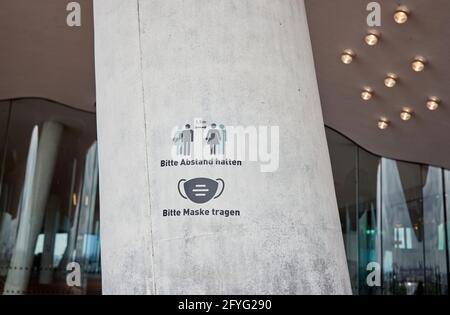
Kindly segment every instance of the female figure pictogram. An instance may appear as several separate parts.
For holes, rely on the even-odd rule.
[[[212,155],[216,155],[218,146],[220,144],[221,140],[221,138],[219,130],[216,129],[216,124],[214,123],[211,124],[211,129],[209,129],[209,130],[206,137],[207,144],[210,145],[210,154]]]

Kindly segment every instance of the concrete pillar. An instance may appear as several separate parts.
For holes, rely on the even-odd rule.
[[[19,294],[24,292],[27,288],[32,266],[36,241],[39,233],[42,227],[45,209],[53,178],[54,168],[56,162],[60,140],[62,135],[63,127],[60,123],[49,121],[43,124],[41,135],[37,147],[37,152],[35,156],[35,162],[31,161],[27,164],[27,169],[23,195],[23,206],[19,224],[19,228],[15,246],[10,264],[11,268],[8,273],[4,289],[4,293],[9,294]],[[35,165],[35,168],[28,168],[29,163]],[[35,133],[33,133],[32,144],[35,138]],[[30,147],[29,159],[32,152]],[[35,130],[37,137],[37,127]]]
[[[95,0],[94,5],[98,134],[99,142],[102,266],[103,292],[109,294],[123,293],[172,294],[346,294],[351,291],[331,172],[304,4],[302,0],[247,0],[233,1],[211,0]],[[210,127],[211,123],[224,124],[231,142],[230,131],[246,128],[250,140],[247,144],[252,161],[247,157],[238,165],[217,165],[163,166],[162,161],[173,160],[171,132],[189,123],[193,125],[196,118],[204,119]],[[194,184],[216,192],[216,198],[201,204],[197,203],[207,197],[191,190]],[[213,215],[212,209],[235,210],[234,216]],[[201,209],[210,214],[185,215],[184,209]],[[165,210],[173,210],[173,216],[165,216]],[[227,143],[227,154],[232,145]]]

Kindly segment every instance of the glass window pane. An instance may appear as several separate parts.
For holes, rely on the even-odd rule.
[[[423,189],[423,203],[424,225],[425,264],[426,278],[425,294],[447,294],[448,290],[447,276],[446,245],[445,234],[443,229],[445,222],[444,209],[443,174],[441,168],[423,166],[422,171],[424,184]]]
[[[359,294],[381,294],[381,286],[371,284],[370,287],[367,281],[367,277],[373,268],[368,271],[368,265],[372,263],[376,263],[381,267],[381,244],[380,237],[381,223],[380,212],[378,208],[377,196],[377,192],[379,188],[378,181],[378,176],[380,165],[380,158],[359,148],[358,153],[358,229],[359,277]]]
[[[329,148],[334,181],[336,192],[340,218],[349,271],[352,285],[352,289],[354,293],[358,293],[358,253],[357,226],[356,177],[357,179],[356,169],[357,147],[347,139],[331,129],[327,129],[327,137]]]
[[[442,232],[446,235],[447,255],[447,278],[450,281],[449,269],[450,263],[450,171],[445,169],[444,174],[444,196],[445,216],[446,220],[444,225],[442,228]],[[449,294],[450,292],[449,293],[450,282],[448,282],[447,283],[447,294]]]
[[[0,292],[7,294],[97,294],[101,293],[99,245],[99,232],[98,175],[95,113],[79,111],[50,101],[38,99],[23,99],[12,101],[8,129],[2,149],[5,153],[0,200],[1,210],[0,215]],[[75,271],[80,282],[68,283],[66,280],[68,273]],[[3,122],[4,106],[0,103],[0,122]],[[72,263],[80,265],[79,273],[74,269],[67,270],[67,266],[77,266]],[[1,124],[0,133],[6,128]]]
[[[412,163],[402,162],[376,156],[366,151],[338,133],[327,128],[327,136],[346,252],[354,294],[448,294],[449,282],[448,270],[449,266],[448,247],[450,231],[449,224],[450,194],[450,171],[434,167]],[[380,285],[374,284],[375,267],[381,269],[382,276]]]
[[[419,165],[401,162],[383,158],[381,170],[381,197],[383,232],[382,236],[383,256],[383,289],[385,294],[423,294],[425,282],[424,267],[424,254],[421,194],[421,169]]]

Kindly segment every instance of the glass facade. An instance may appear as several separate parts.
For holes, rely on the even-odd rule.
[[[42,99],[0,100],[0,291],[4,294],[101,294],[98,181],[98,168],[95,114],[77,110]],[[393,160],[369,153],[339,133],[327,128],[326,130],[347,259],[354,294],[372,295],[449,294],[449,248],[450,171],[436,167]]]
[[[95,114],[76,110],[44,99],[20,99],[0,101],[0,282],[0,294],[101,294],[99,227],[98,170]]]
[[[449,265],[448,244],[449,230],[448,217],[450,185],[450,171],[436,167],[392,160],[374,155],[366,151],[332,129],[327,128],[327,135],[340,216],[349,270],[354,294],[416,295],[427,294],[448,294],[449,280]]]

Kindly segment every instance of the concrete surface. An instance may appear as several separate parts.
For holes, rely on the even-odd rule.
[[[351,292],[323,123],[304,5],[300,0],[223,1],[219,0],[143,0],[139,1],[95,0],[94,5],[98,134],[99,144],[102,265],[103,293],[110,294],[346,294]],[[273,172],[261,172],[260,163],[244,161],[242,166],[187,166],[161,167],[161,160],[171,159],[172,143],[171,133],[176,126],[180,127],[199,118],[229,126],[279,126],[279,168]],[[203,178],[224,179],[225,189],[221,197],[200,205],[180,196],[177,187],[179,180]],[[200,209],[234,209],[240,211],[240,216],[163,216],[163,210]]]

